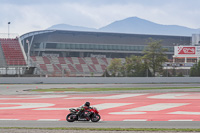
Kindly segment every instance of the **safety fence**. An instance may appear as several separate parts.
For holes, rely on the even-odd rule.
[[[200,83],[200,78],[198,77],[0,77],[0,84],[123,84],[142,83],[184,83]]]

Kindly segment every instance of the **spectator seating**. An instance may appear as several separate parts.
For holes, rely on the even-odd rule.
[[[96,74],[102,75],[106,68],[109,64],[111,60],[111,58],[93,58],[87,57],[83,58],[79,57],[46,57],[35,56],[31,57],[33,62],[34,62],[46,73],[50,75],[53,74],[65,74],[67,73],[79,75],[86,75],[91,76],[91,73]]]
[[[22,50],[20,46],[19,40],[17,38],[15,39],[0,39],[0,44],[2,48],[6,62],[7,65],[10,66],[25,66],[26,64],[24,56],[22,52]]]

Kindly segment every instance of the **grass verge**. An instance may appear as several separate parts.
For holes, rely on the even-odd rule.
[[[51,130],[81,130],[96,131],[166,131],[181,132],[200,132],[200,129],[177,129],[173,128],[175,129],[161,128],[78,128],[74,127],[70,128],[61,127],[57,128],[39,128],[23,127],[0,127],[0,129],[36,129]]]
[[[43,92],[58,91],[69,91],[82,92],[97,91],[115,91],[130,90],[149,90],[164,89],[189,89],[200,88],[200,87],[155,87],[151,88],[59,88],[43,89],[35,89],[30,91],[34,91]]]

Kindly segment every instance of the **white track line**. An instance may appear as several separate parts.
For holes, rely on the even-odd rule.
[[[0,110],[13,109],[24,109],[33,108],[37,108],[48,107],[53,106],[56,104],[44,103],[0,103],[0,105],[15,105],[12,107],[0,107]],[[15,106],[18,105],[20,106]]]
[[[123,106],[130,105],[134,103],[104,103],[102,104],[94,105],[94,107],[95,107],[99,110],[101,110],[113,108]]]
[[[112,112],[108,114],[122,115],[128,115],[141,114],[145,114],[147,112]]]
[[[177,107],[187,105],[190,103],[158,103],[156,104],[155,104],[144,106],[131,109],[125,110],[128,111],[159,111],[163,110]]]
[[[69,110],[71,108],[39,108],[37,109],[32,109],[35,110]]]
[[[200,115],[200,112],[193,112],[179,111],[175,111],[177,112],[172,112],[167,114],[177,114],[184,115],[182,114],[187,115]]]
[[[147,94],[120,94],[118,95],[105,96],[101,97],[78,97],[64,98],[67,99],[120,99],[125,98],[138,96],[145,95]]]
[[[102,104],[92,105],[95,107],[99,110],[101,110],[113,108],[123,106],[130,105],[134,103],[104,103]],[[69,110],[71,108],[78,108],[76,107],[72,107],[68,108],[42,108],[32,109],[35,110]]]
[[[168,93],[166,94],[162,94],[153,96],[149,96],[148,98],[157,99],[200,99],[200,93],[196,93],[193,97],[190,93]]]

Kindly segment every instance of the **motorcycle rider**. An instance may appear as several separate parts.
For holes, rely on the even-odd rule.
[[[76,116],[85,117],[84,114],[86,110],[90,108],[90,102],[84,102],[86,103],[78,108],[79,111],[77,113],[78,115]]]

